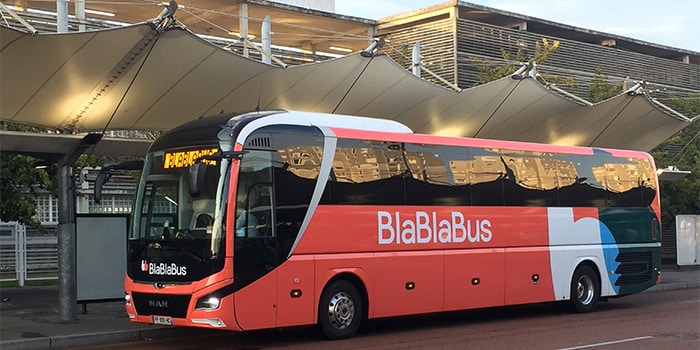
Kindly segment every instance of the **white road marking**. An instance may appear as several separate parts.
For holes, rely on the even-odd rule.
[[[629,342],[648,339],[653,338],[653,336],[643,336],[645,337],[640,337],[624,339],[620,340],[606,342],[586,345],[584,345],[573,347],[563,348],[557,349],[560,350],[570,350],[583,349],[603,346],[616,344]]]

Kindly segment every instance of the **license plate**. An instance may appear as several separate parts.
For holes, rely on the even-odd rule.
[[[168,316],[152,316],[152,323],[155,325],[172,325],[172,318]]]

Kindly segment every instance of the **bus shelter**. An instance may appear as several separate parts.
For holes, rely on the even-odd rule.
[[[404,123],[416,132],[423,133],[574,145],[649,150],[689,124],[692,120],[648,98],[643,84],[635,84],[618,96],[593,105],[557,94],[536,80],[534,67],[524,67],[518,74],[459,92],[439,86],[412,75],[385,55],[371,51],[363,51],[332,60],[283,68],[254,61],[211,44],[181,26],[160,27],[153,21],[115,29],[61,34],[32,34],[0,26],[0,70],[4,73],[0,88],[0,119],[71,132],[83,132],[109,130],[165,130],[199,117],[222,112],[240,112],[269,109],[285,109],[386,118]]]
[[[525,67],[515,74],[487,84],[461,91],[446,89],[416,77],[373,48],[332,60],[289,67],[279,67],[254,61],[218,47],[200,38],[187,29],[161,17],[161,19],[109,30],[59,34],[39,34],[0,26],[0,120],[38,126],[64,133],[98,132],[70,142],[64,152],[58,152],[54,160],[60,164],[59,185],[63,210],[59,216],[59,244],[64,255],[60,259],[70,265],[74,255],[74,234],[68,226],[74,218],[70,210],[70,166],[81,153],[103,142],[101,132],[108,130],[166,130],[183,123],[210,114],[270,109],[284,109],[375,117],[399,121],[419,133],[539,142],[555,144],[649,150],[689,124],[692,120],[652,100],[645,92],[643,83],[635,84],[618,96],[594,105],[556,94],[535,79],[535,67]],[[61,272],[61,319],[71,319],[71,270]],[[3,151],[23,152],[24,142],[3,135]]]

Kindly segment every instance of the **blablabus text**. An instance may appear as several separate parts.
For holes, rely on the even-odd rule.
[[[378,241],[379,245],[398,244],[461,243],[467,241],[471,243],[482,242],[489,242],[492,238],[491,223],[488,219],[466,220],[461,212],[453,211],[447,216],[438,216],[437,212],[416,211],[415,215],[403,216],[397,211],[392,214],[386,211],[377,211]]]

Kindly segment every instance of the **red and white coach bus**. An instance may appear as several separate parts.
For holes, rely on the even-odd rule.
[[[202,327],[240,331],[301,325],[318,324],[330,339],[351,337],[365,319],[530,303],[567,301],[576,312],[592,311],[600,299],[640,292],[658,283],[660,262],[660,211],[658,185],[653,159],[642,152],[414,134],[408,127],[390,120],[285,111],[270,111],[236,115],[229,114],[203,118],[173,129],[154,142],[146,158],[138,188],[128,242],[128,259],[125,283],[127,313],[133,322]]]

